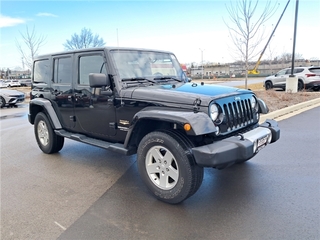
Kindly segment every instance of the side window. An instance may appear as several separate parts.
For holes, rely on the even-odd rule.
[[[78,77],[79,75],[78,83],[81,85],[89,85],[89,74],[92,73],[103,73],[107,74],[103,58],[101,55],[91,55],[89,56],[81,56],[79,59],[79,72]]]
[[[54,61],[54,77],[53,79],[54,83],[59,83],[70,84],[72,80],[72,61],[71,57],[64,57],[62,58],[55,58]]]
[[[299,68],[295,69],[294,68],[294,73],[300,73],[305,69]]]
[[[47,59],[45,60],[41,60],[37,61],[34,63],[33,72],[33,79],[34,83],[48,83],[49,81],[49,60]]]
[[[286,70],[285,74],[291,74],[291,69],[287,69],[289,70]]]
[[[285,69],[280,71],[276,74],[279,76],[279,75],[283,75],[287,72],[286,71]]]

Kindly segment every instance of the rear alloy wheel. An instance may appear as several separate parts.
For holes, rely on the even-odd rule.
[[[44,113],[40,112],[41,113],[38,113],[35,119],[34,129],[37,143],[40,148],[43,152],[48,154],[55,153],[61,150],[63,146],[64,142],[64,138],[55,134],[47,117]]]
[[[168,203],[175,204],[179,203],[191,196],[198,190],[201,185],[203,177],[203,168],[197,165],[196,164],[189,148],[189,144],[181,137],[171,132],[151,132],[142,139],[138,147],[137,162],[140,175],[142,179],[153,194],[160,200]]]
[[[0,108],[1,108],[5,107],[6,103],[4,98],[2,97],[0,97]]]
[[[302,80],[298,80],[298,91],[302,91],[304,88],[304,84]]]

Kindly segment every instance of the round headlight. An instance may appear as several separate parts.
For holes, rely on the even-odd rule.
[[[253,95],[251,98],[251,107],[252,109],[256,108],[257,105],[257,101],[255,97]]]
[[[210,116],[213,121],[215,121],[217,118],[219,114],[218,106],[215,104],[211,104],[209,111]]]

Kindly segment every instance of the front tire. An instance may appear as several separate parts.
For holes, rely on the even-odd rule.
[[[273,87],[273,86],[272,82],[268,81],[265,83],[265,89],[268,90],[272,89]]]
[[[2,97],[0,97],[0,108],[1,108],[5,107],[6,103],[4,98]]]
[[[151,132],[142,139],[138,147],[137,158],[138,169],[141,177],[151,192],[160,200],[168,203],[175,204],[179,203],[191,196],[198,190],[201,185],[203,178],[203,168],[197,165],[190,150],[190,143],[180,136],[172,132],[160,132]]]
[[[64,138],[55,134],[47,117],[44,113],[41,112],[36,115],[34,129],[36,140],[39,147],[43,152],[49,154],[58,152],[62,149],[64,142]]]

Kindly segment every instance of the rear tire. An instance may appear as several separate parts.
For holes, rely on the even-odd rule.
[[[141,141],[138,148],[137,157],[138,170],[142,179],[152,193],[160,200],[172,204],[180,203],[195,193],[201,185],[203,178],[203,168],[197,165],[196,164],[190,149],[190,142],[188,142],[182,137],[172,132],[157,132],[148,133]]]
[[[39,147],[43,152],[48,154],[55,153],[61,150],[63,146],[64,142],[64,138],[55,134],[47,117],[44,113],[41,112],[36,115],[34,129],[36,140]]]
[[[304,84],[302,80],[298,80],[298,91],[302,91],[304,88]]]

